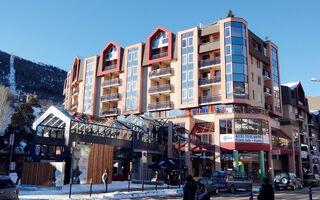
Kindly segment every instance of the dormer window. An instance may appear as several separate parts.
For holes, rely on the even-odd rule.
[[[112,46],[107,52],[105,56],[105,61],[108,61],[117,59],[118,52],[118,48],[114,46]]]
[[[164,32],[160,32],[151,43],[152,43],[152,49],[157,49],[163,47],[168,46],[168,33]]]
[[[100,61],[99,72],[99,76],[100,76],[115,72],[120,70],[120,63],[121,51],[121,47],[115,43],[113,42],[109,42],[107,46],[101,51]]]

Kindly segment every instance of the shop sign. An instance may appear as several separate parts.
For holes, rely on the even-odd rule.
[[[306,159],[307,157],[308,159],[308,152],[306,151],[301,151],[301,157]]]
[[[221,134],[220,137],[220,142],[235,142],[234,135],[235,134]]]
[[[242,161],[258,161],[258,154],[256,153],[240,153],[239,156],[239,160]]]
[[[262,143],[263,139],[262,140],[262,135],[258,135],[242,134],[235,134],[235,142],[244,143]]]

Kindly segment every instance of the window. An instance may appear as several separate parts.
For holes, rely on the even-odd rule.
[[[203,62],[205,60],[209,60],[210,58],[209,54],[205,54],[207,55],[203,55],[202,58]]]
[[[261,85],[261,77],[259,76],[257,76],[257,80],[259,85]]]
[[[233,132],[233,121],[232,119],[228,119],[226,120],[220,120],[220,134],[232,134]]]
[[[87,114],[92,114],[91,104],[92,96],[92,90],[91,92],[93,85],[93,73],[94,59],[89,59],[91,60],[87,60],[85,64],[86,64],[85,76],[84,91],[83,111],[83,112]]]
[[[193,72],[194,74],[193,65],[193,61],[194,63],[193,56],[193,32],[189,32],[189,33],[182,34],[182,41],[183,45],[182,52],[181,58],[182,56],[182,67],[181,65],[182,77],[181,83],[182,87],[181,94],[182,98],[181,103],[189,103],[193,102],[193,95],[194,97],[193,90],[194,85],[193,78]],[[206,58],[210,56],[209,55],[205,55],[202,57]],[[185,43],[183,42],[186,41]]]
[[[126,101],[126,111],[132,110],[136,110],[137,100],[137,90],[138,66],[138,48],[136,47],[134,48],[128,49],[127,72],[127,76]]]
[[[254,90],[252,91],[253,99],[255,99],[255,94]]]
[[[254,82],[254,73],[252,71],[252,82]]]
[[[209,37],[207,37],[205,38],[202,39],[202,44],[209,42]]]
[[[258,59],[256,62],[257,68],[261,69],[260,68],[260,63]]]

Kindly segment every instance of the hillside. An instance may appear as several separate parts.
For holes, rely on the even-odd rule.
[[[36,63],[16,56],[13,56],[5,52],[0,51],[0,83],[11,88],[13,90],[21,90],[27,93],[36,93],[39,99],[44,99],[51,100],[58,103],[58,102],[62,103],[63,99],[63,86],[67,73],[63,70],[56,67],[40,63]]]

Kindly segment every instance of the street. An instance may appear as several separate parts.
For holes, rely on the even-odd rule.
[[[276,191],[275,199],[283,199],[298,200],[308,200],[309,198],[308,188],[304,188],[301,190],[297,190],[293,191],[289,190],[280,191]],[[225,199],[244,200],[248,200],[249,196],[249,192],[237,192],[236,194],[232,194],[224,192],[222,192],[217,196],[211,196],[211,199]],[[320,187],[313,187],[312,190],[313,200],[320,200]],[[148,200],[162,199],[160,200],[168,199],[182,199],[181,195],[178,197],[158,197],[150,198],[152,197],[144,198],[142,199]],[[254,193],[254,199],[258,199],[257,198],[258,193]]]

